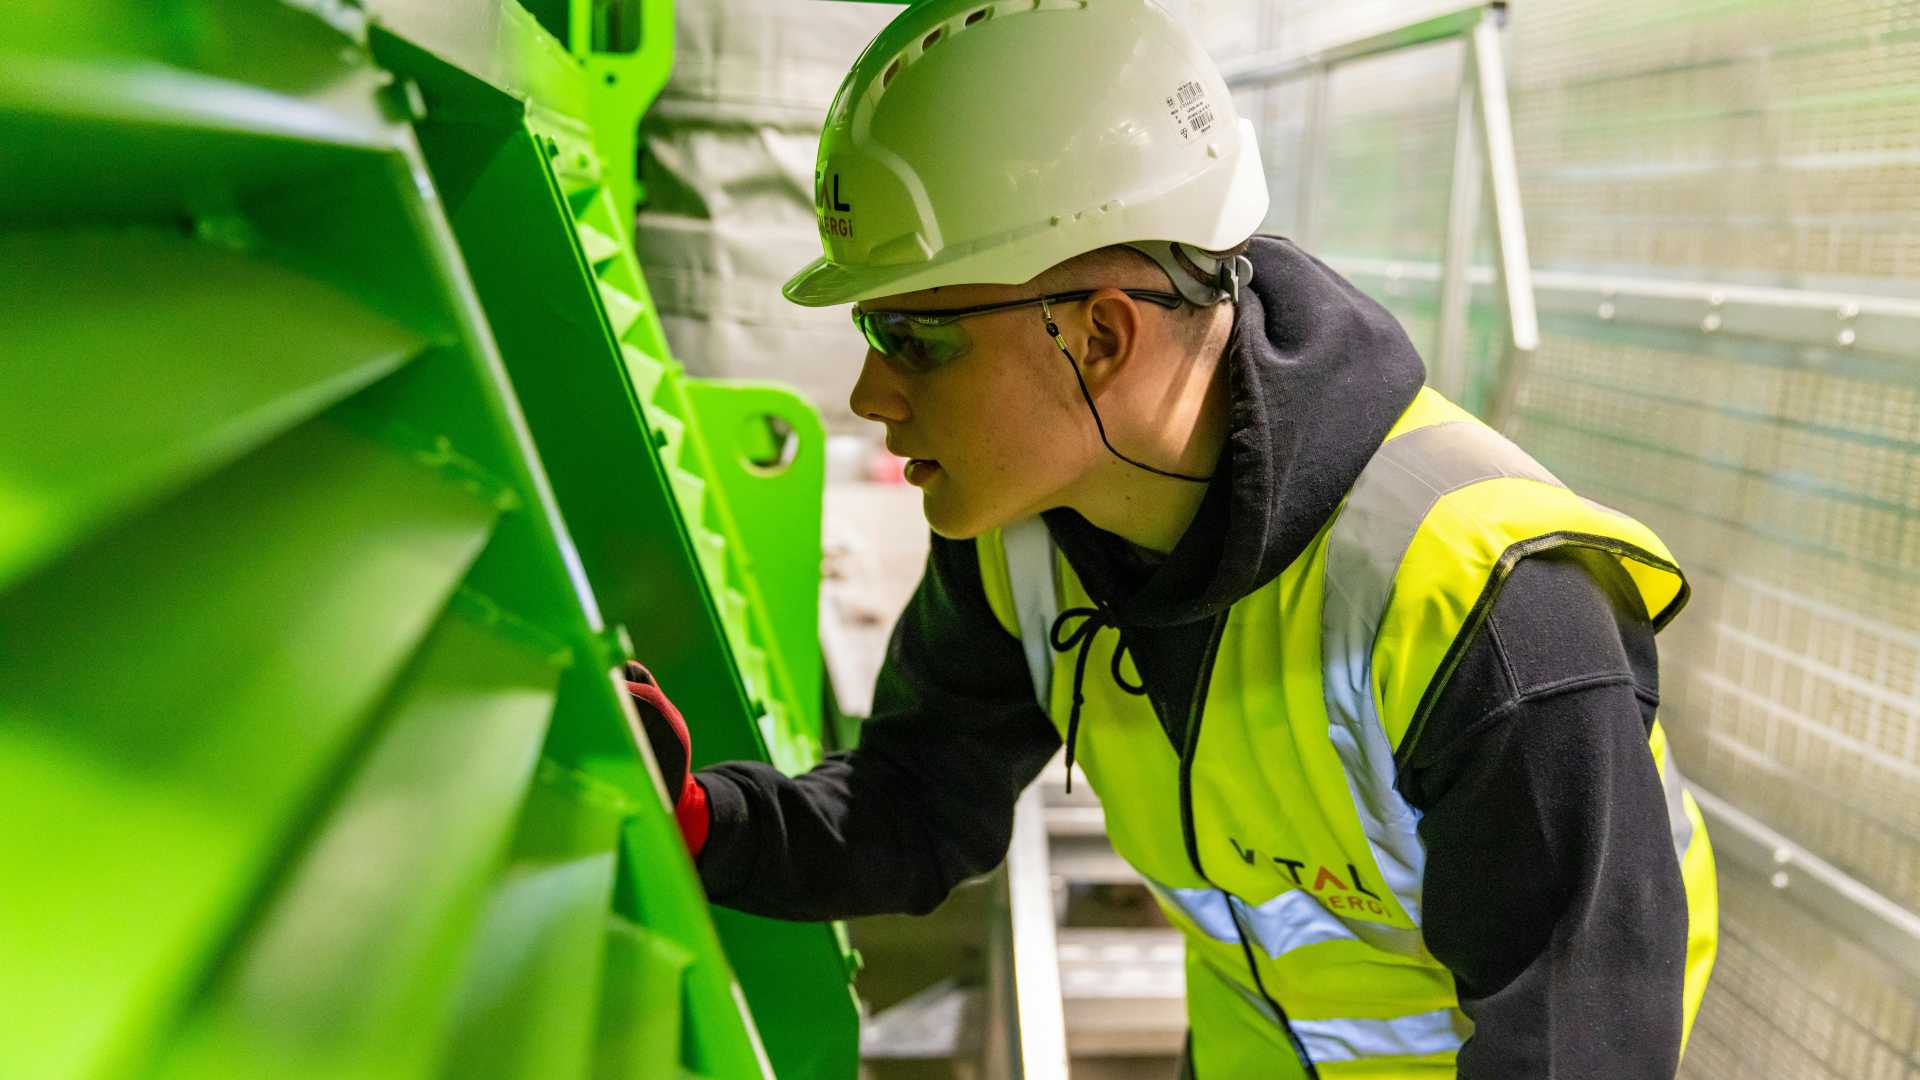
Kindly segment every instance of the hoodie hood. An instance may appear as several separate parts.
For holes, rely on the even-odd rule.
[[[1228,373],[1231,410],[1226,448],[1194,521],[1165,561],[1146,567],[1133,547],[1068,509],[1044,514],[1050,531],[1089,591],[1120,626],[1166,627],[1210,618],[1275,578],[1301,553],[1332,516],[1361,471],[1425,382],[1425,367],[1395,317],[1341,276],[1285,239],[1256,235],[1247,251],[1255,269],[1252,283],[1242,288],[1223,361]]]

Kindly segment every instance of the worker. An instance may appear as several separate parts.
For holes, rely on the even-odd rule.
[[[810,920],[925,911],[1005,857],[1017,797],[1063,747],[1071,781],[1093,785],[1115,850],[1137,869],[1186,943],[1187,1074],[1205,1078],[1671,1078],[1704,989],[1717,941],[1712,852],[1661,731],[1655,633],[1681,610],[1688,587],[1668,548],[1640,522],[1578,496],[1516,446],[1426,386],[1422,361],[1393,317],[1307,251],[1259,230],[1269,203],[1253,127],[1185,24],[1148,0],[930,0],[906,8],[859,56],[829,110],[814,177],[822,256],[783,289],[799,305],[849,304],[867,347],[850,406],[883,427],[934,532],[922,580],[894,629],[859,746],[791,779],[760,763],[725,763],[687,777],[685,728],[660,688],[636,670],[633,686],[712,901],[765,916]]]

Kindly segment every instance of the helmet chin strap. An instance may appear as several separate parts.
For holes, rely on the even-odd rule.
[[[1102,443],[1113,456],[1130,465],[1152,474],[1172,479],[1202,484],[1210,482],[1212,476],[1197,476],[1164,470],[1141,462],[1121,452],[1112,445],[1105,431],[1103,422],[1076,361],[1072,356],[1051,312],[1049,303],[1042,298],[1041,307],[1047,332],[1069,364],[1085,402],[1092,416]]]

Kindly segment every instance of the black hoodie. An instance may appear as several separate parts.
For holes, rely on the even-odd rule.
[[[1645,743],[1657,701],[1657,660],[1645,610],[1624,577],[1603,559],[1575,554],[1529,558],[1516,567],[1429,716],[1401,780],[1427,846],[1424,935],[1433,954],[1453,970],[1462,1007],[1477,1025],[1458,1059],[1465,1078],[1672,1077],[1678,1062],[1686,930],[1685,896],[1658,777]],[[700,771],[713,816],[699,871],[714,902],[767,916],[810,920],[933,910],[960,881],[996,866],[1009,844],[1014,801],[1062,744],[1036,704],[1021,647],[994,619],[981,586],[974,544],[935,537],[920,586],[895,628],[859,746],[794,779],[758,763],[729,763]],[[1290,241],[1260,237],[1250,247],[1256,275],[1239,302],[1226,355],[1233,411],[1225,454],[1193,524],[1165,560],[1152,559],[1068,509],[1044,515],[1053,538],[1123,636],[1176,753],[1193,698],[1203,690],[1214,617],[1279,574],[1318,533],[1425,378],[1420,359],[1393,317]]]

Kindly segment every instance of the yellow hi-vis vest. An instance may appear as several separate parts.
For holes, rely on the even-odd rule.
[[[1511,442],[1429,389],[1422,391],[1359,476],[1335,517],[1278,578],[1234,604],[1225,615],[1183,752],[1176,754],[1147,701],[1102,678],[1088,678],[1076,758],[1101,798],[1113,847],[1143,875],[1172,922],[1185,932],[1188,1008],[1197,1077],[1303,1076],[1302,1057],[1325,1079],[1430,1080],[1454,1076],[1456,1053],[1472,1029],[1459,1007],[1452,974],[1425,947],[1421,929],[1425,853],[1416,812],[1393,786],[1402,756],[1512,567],[1525,555],[1571,544],[1607,552],[1631,577],[1657,630],[1679,612],[1688,589],[1666,546],[1639,522],[1575,495]],[[1043,704],[1063,734],[1071,706],[1074,657],[1047,647],[1054,613],[1093,603],[1037,518],[984,534],[977,543],[985,590],[1002,627],[1023,641]],[[1712,854],[1698,807],[1684,788],[1658,721],[1648,745],[1664,786],[1689,909],[1683,1035],[1690,1030],[1717,950],[1717,901]],[[1119,635],[1098,634],[1087,665],[1106,672]],[[1123,655],[1120,671],[1137,685],[1140,676]]]

